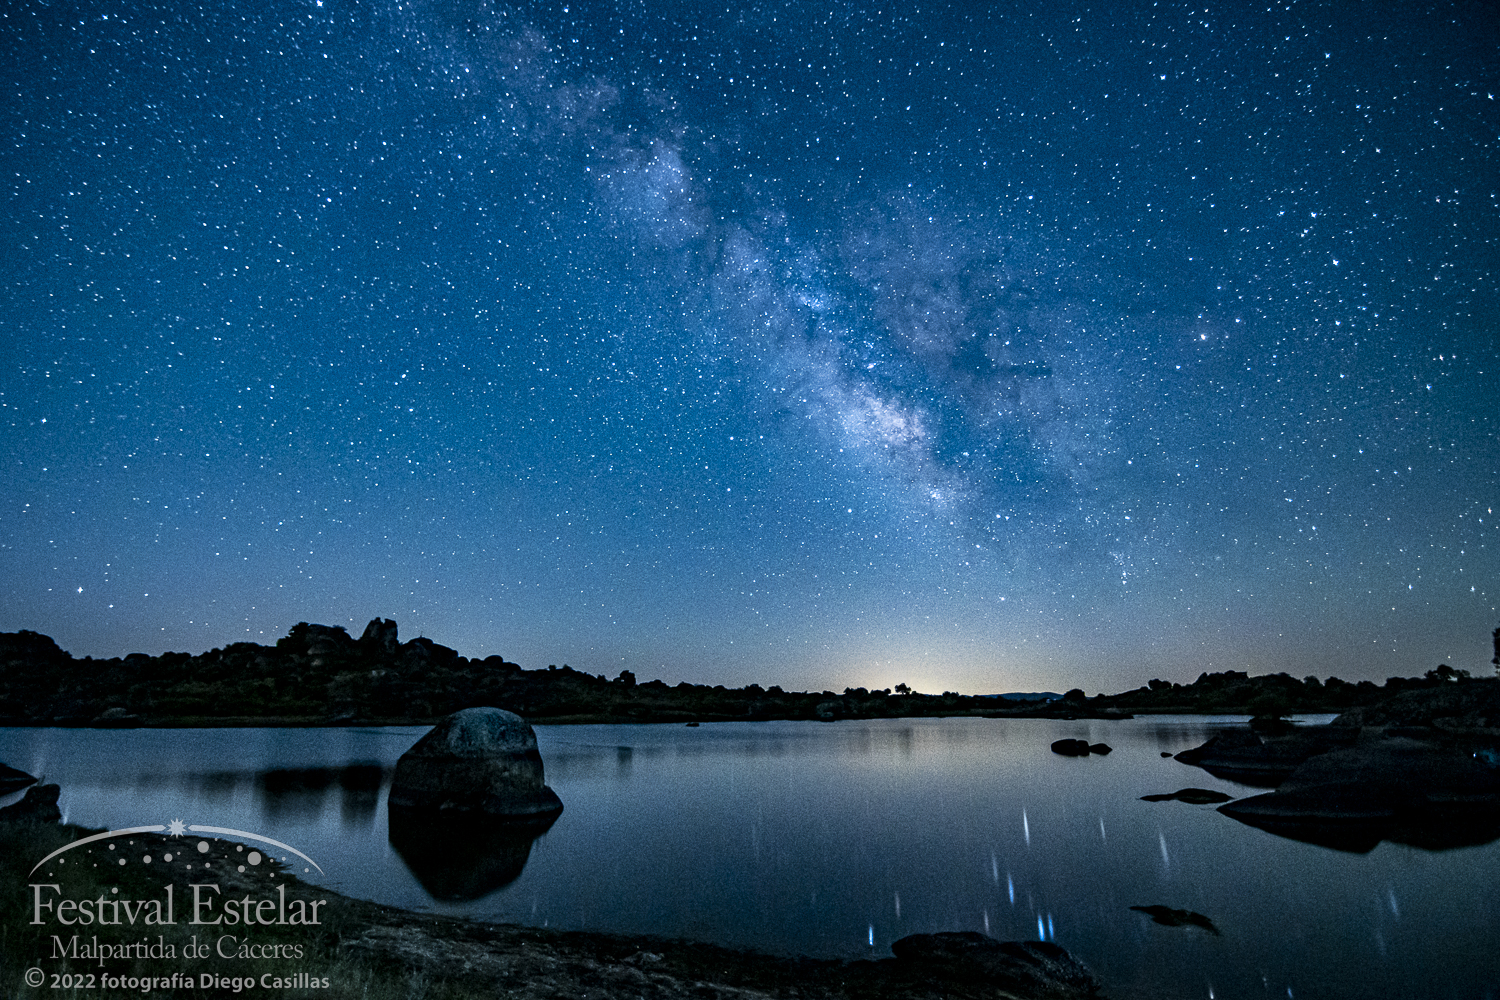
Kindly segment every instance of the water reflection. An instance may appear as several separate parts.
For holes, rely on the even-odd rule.
[[[533,842],[553,825],[558,814],[548,815],[544,820],[520,823],[490,819],[434,817],[416,815],[405,809],[390,812],[388,834],[390,843],[406,867],[435,901],[464,902],[479,900],[514,882],[522,873],[529,858]]]
[[[979,929],[1000,939],[1053,938],[1096,970],[1118,1000],[1205,997],[1210,975],[1218,997],[1287,994],[1349,1000],[1373,996],[1487,997],[1500,979],[1500,842],[1451,852],[1414,849],[1488,843],[1495,828],[1384,829],[1350,853],[1318,847],[1314,836],[1272,836],[1215,812],[1213,805],[1141,802],[1140,796],[1199,785],[1244,798],[1256,793],[1160,755],[1188,749],[1246,720],[1155,717],[1117,722],[983,719],[910,720],[538,727],[549,782],[569,806],[536,849],[537,830],[447,831],[389,825],[383,791],[399,758],[426,728],[274,730],[0,730],[0,759],[63,786],[61,806],[74,822],[107,829],[182,819],[265,833],[315,856],[328,874],[319,884],[362,898],[492,921],[697,938],[779,953],[851,958],[881,956],[892,941],[916,932]],[[1224,937],[1161,927],[1128,908],[1156,904],[1208,915]],[[1048,749],[1059,737],[1110,743],[1109,757],[1061,758]]]
[[[277,768],[246,775],[205,775],[205,784],[212,782],[220,787],[222,794],[229,795],[242,777],[255,787],[255,796],[266,816],[278,821],[309,820],[321,815],[330,796],[337,793],[340,798],[340,813],[345,826],[372,823],[379,804],[380,791],[389,771],[377,763],[365,761],[339,767]]]
[[[1500,839],[1500,814],[1490,810],[1457,815],[1433,814],[1399,817],[1392,816],[1336,820],[1238,813],[1226,805],[1221,811],[1242,823],[1285,838],[1356,854],[1369,853],[1383,841],[1437,852],[1484,845]]]

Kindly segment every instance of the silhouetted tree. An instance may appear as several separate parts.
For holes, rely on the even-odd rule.
[[[1428,681],[1439,682],[1456,681],[1469,679],[1471,673],[1466,670],[1457,670],[1446,664],[1440,664],[1436,669],[1427,671],[1424,676]]]

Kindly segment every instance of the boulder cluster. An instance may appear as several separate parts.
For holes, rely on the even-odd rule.
[[[1112,751],[1112,747],[1103,743],[1096,743],[1090,744],[1087,740],[1066,738],[1055,741],[1051,744],[1051,751],[1060,755],[1072,757],[1086,757],[1090,755],[1107,755]]]
[[[1383,703],[1345,713],[1326,726],[1296,727],[1284,735],[1233,729],[1176,756],[1219,777],[1275,790],[1224,804],[1220,811],[1240,821],[1283,835],[1348,851],[1367,852],[1383,839],[1436,850],[1481,843],[1500,838],[1500,679],[1455,681],[1436,688],[1401,693]]]

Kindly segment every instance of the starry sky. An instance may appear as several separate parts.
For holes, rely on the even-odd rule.
[[[0,630],[36,629],[82,657],[272,641],[301,619],[359,630],[377,614],[470,655],[667,680],[837,690],[909,683],[919,691],[1107,690],[1228,669],[1379,680],[1448,664],[1487,675],[1500,604],[1500,259],[1500,24],[1489,5],[824,3],[674,4],[589,0],[509,5],[398,0],[296,0],[275,4],[21,1],[0,12],[0,429]]]

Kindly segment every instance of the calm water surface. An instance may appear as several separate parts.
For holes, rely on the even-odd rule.
[[[1500,843],[1437,853],[1387,843],[1362,856],[1291,841],[1234,822],[1208,806],[1141,802],[1139,796],[1193,785],[1245,796],[1256,792],[1159,756],[1195,745],[1234,719],[1151,717],[1121,722],[961,719],[706,724],[701,727],[612,725],[537,728],[548,780],[567,806],[557,823],[533,843],[501,845],[486,865],[469,860],[434,873],[454,852],[401,844],[409,863],[389,840],[384,800],[392,766],[425,728],[285,730],[0,730],[0,760],[62,784],[61,805],[69,822],[111,828],[183,821],[247,830],[284,840],[311,856],[327,872],[321,882],[346,893],[407,907],[557,927],[682,936],[776,952],[838,957],[885,956],[892,940],[916,932],[978,929],[1001,939],[1052,938],[1091,966],[1113,997],[1500,997]],[[1195,910],[1212,918],[1222,934],[1158,926],[1128,907],[1152,904]],[[1064,736],[1110,743],[1112,755],[1073,760],[1050,753],[1049,743]]]

